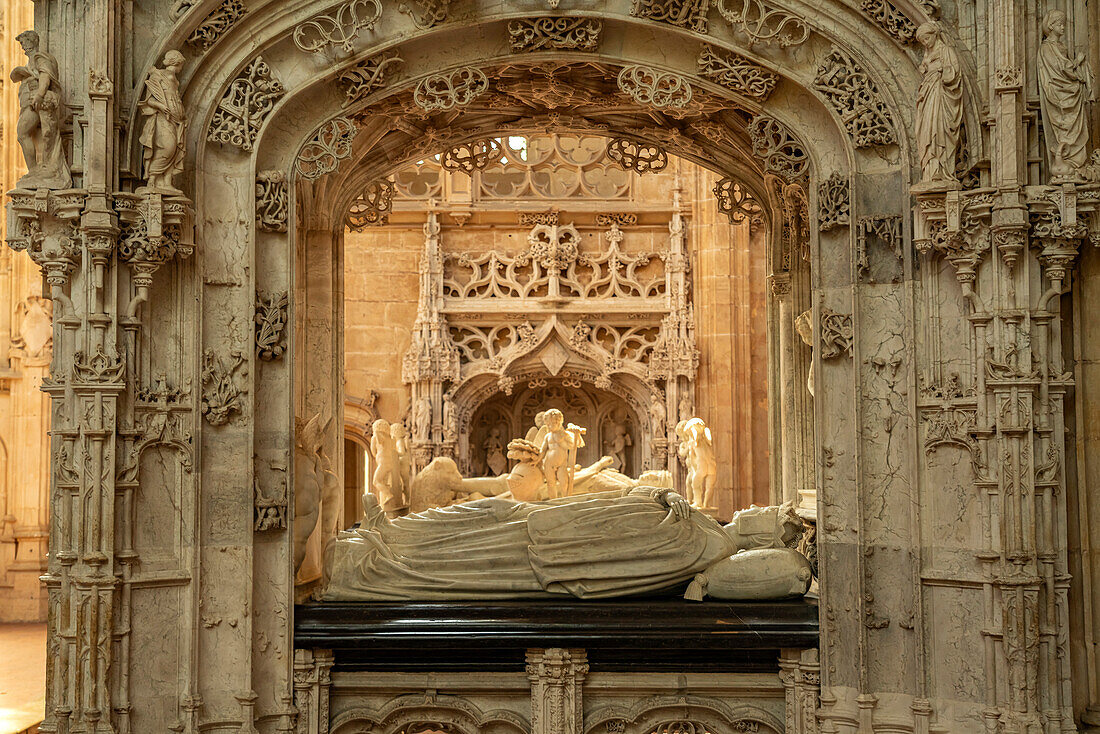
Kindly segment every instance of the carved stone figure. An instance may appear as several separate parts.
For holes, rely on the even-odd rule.
[[[662,398],[659,398],[652,401],[649,411],[651,424],[651,433],[654,438],[665,438],[666,432],[667,411]]]
[[[431,428],[432,422],[432,406],[430,398],[425,396],[420,398],[416,404],[413,419],[413,423],[416,439],[423,443],[430,441]]]
[[[566,496],[571,493],[574,476],[574,467],[577,447],[576,434],[564,426],[564,417],[560,410],[551,409],[546,412],[544,417],[547,430],[540,446],[540,458],[543,472],[545,476],[551,499]]]
[[[495,427],[490,430],[490,433],[481,446],[485,451],[485,460],[490,476],[497,476],[504,473],[507,468],[507,461],[504,454],[504,448],[502,434],[500,427]]]
[[[401,481],[399,473],[399,459],[390,423],[383,419],[377,419],[372,426],[371,449],[374,466],[371,485],[375,496],[382,511],[394,515],[404,506],[401,490]]]
[[[812,349],[813,343],[812,309],[802,312],[795,320],[795,328],[801,340]],[[811,366],[807,379],[806,387],[811,396],[814,396],[814,372]]]
[[[676,433],[680,441],[678,452],[688,471],[687,485],[690,496],[689,500],[693,506],[701,508],[714,508],[714,490],[717,477],[717,462],[714,452],[710,430],[700,418],[692,418],[677,424]]]
[[[443,435],[444,441],[452,443],[458,440],[458,422],[453,398],[449,394],[445,394],[443,400],[442,419],[443,417]]]
[[[403,508],[408,507],[408,500],[411,488],[412,476],[412,459],[406,426],[402,423],[395,423],[390,426],[390,431],[393,442],[393,446],[396,458],[396,470],[393,475],[396,480],[395,485],[395,494],[400,496],[399,506]]]
[[[736,552],[744,534],[735,526],[726,528],[690,506],[684,498],[666,488],[636,487],[541,502],[525,502],[501,498],[485,499],[390,520],[375,505],[367,508],[361,527],[342,534],[333,549],[324,601],[352,601],[534,598],[549,595],[570,595],[582,599],[630,596],[675,588],[714,568],[715,577],[775,582],[783,575],[782,597],[806,592],[809,582],[808,562],[787,561],[788,568],[779,569],[772,549]],[[703,591],[726,599],[759,598],[759,589],[697,581],[690,596],[700,598]]]
[[[633,445],[633,440],[628,428],[625,424],[617,421],[612,421],[606,430],[604,446],[605,454],[613,459],[613,466],[616,470],[623,471],[626,466],[626,449]]]
[[[294,494],[294,567],[296,571],[301,568],[307,549],[307,543],[320,518],[323,535],[335,533],[339,512],[339,482],[324,451],[324,437],[332,421],[323,421],[319,413],[303,424],[299,421],[296,427]],[[328,538],[322,536],[322,548]]]
[[[179,51],[171,50],[163,56],[163,67],[151,70],[145,83],[144,96],[138,108],[146,118],[139,139],[144,151],[143,160],[148,190],[179,193],[173,181],[174,176],[182,172],[185,153],[184,142],[186,116],[179,88],[178,74],[184,63],[184,57]]]
[[[962,117],[962,67],[958,54],[944,35],[938,22],[926,22],[917,29],[916,37],[926,50],[919,69],[922,76],[916,104],[916,136],[922,171],[921,185],[942,185],[956,182],[955,169],[957,151],[960,140]]]
[[[534,426],[526,433],[525,440],[541,447],[542,440],[545,434],[545,411],[539,411],[534,418]]]
[[[1085,108],[1090,92],[1090,77],[1084,52],[1079,52],[1071,59],[1063,39],[1066,28],[1066,14],[1060,10],[1052,10],[1045,14],[1042,25],[1044,38],[1038,53],[1038,74],[1043,128],[1050,159],[1051,182],[1056,182],[1077,176],[1087,159],[1088,128]]]
[[[25,31],[16,37],[27,57],[27,65],[14,67],[10,75],[11,80],[20,84],[18,95],[20,110],[16,125],[16,135],[29,172],[19,180],[17,187],[25,189],[65,189],[72,185],[71,175],[62,150],[61,127],[64,116],[64,107],[59,80],[58,62],[52,55],[39,49],[39,35],[34,31]]]

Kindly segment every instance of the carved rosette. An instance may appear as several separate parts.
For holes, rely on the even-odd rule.
[[[370,182],[363,190],[358,198],[351,204],[345,217],[345,223],[348,228],[356,232],[363,231],[366,227],[382,225],[388,223],[388,214],[391,210],[394,191],[394,183],[386,178]]]
[[[762,158],[765,170],[779,176],[788,182],[792,182],[801,177],[807,172],[809,165],[809,158],[803,147],[783,124],[771,117],[760,115],[751,121],[748,130],[754,154]]]

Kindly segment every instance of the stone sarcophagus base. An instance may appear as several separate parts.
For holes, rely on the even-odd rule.
[[[298,731],[303,734],[437,734],[730,734],[744,732],[768,734],[817,732],[816,714],[819,688],[816,605],[806,601],[752,604],[686,604],[678,598],[627,602],[446,604],[437,603],[308,605],[296,608],[294,668]]]

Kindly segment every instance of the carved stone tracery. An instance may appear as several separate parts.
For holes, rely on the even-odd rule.
[[[736,29],[748,37],[750,43],[774,44],[782,48],[801,45],[810,37],[810,28],[800,17],[772,7],[762,0],[716,0],[717,7],[724,18]]]
[[[353,104],[385,86],[387,82],[386,73],[389,68],[404,65],[404,60],[395,53],[388,53],[372,57],[353,67],[342,72],[338,78],[338,82],[344,87],[346,96],[345,106]]]
[[[818,223],[821,231],[828,231],[840,226],[847,226],[850,221],[850,185],[847,177],[839,172],[833,172],[828,178],[820,183],[818,189],[818,200],[819,208]]]
[[[667,108],[684,108],[692,101],[693,93],[692,87],[684,77],[674,74],[639,65],[623,67],[617,78],[619,89],[640,104],[662,109]]]
[[[328,12],[320,14],[296,26],[293,35],[294,42],[303,52],[320,53],[332,47],[349,53],[352,49],[353,44],[363,29],[373,29],[382,15],[382,5],[380,0],[347,0]]]
[[[781,177],[791,183],[805,174],[809,165],[809,159],[802,146],[782,123],[763,114],[753,119],[748,129],[754,153],[763,159],[765,170]]]
[[[508,28],[510,46],[513,53],[552,50],[594,51],[598,47],[603,23],[597,18],[569,17],[539,17],[530,19],[516,19],[509,21]]]
[[[245,15],[247,9],[242,0],[224,0],[224,2],[209,14],[195,29],[187,38],[187,43],[200,47],[204,52],[214,45],[220,37]]]
[[[877,87],[872,79],[848,53],[835,46],[818,67],[813,88],[825,97],[838,114],[857,148],[894,144],[896,140],[892,118],[888,110],[881,100]]]
[[[295,162],[296,171],[302,177],[309,180],[314,180],[337,169],[340,161],[349,157],[352,152],[352,143],[358,132],[358,126],[351,120],[344,117],[337,117],[324,124],[301,149]]]
[[[707,33],[708,29],[707,13],[710,6],[710,0],[632,0],[631,15],[642,18],[659,21],[686,28],[701,34]]]
[[[283,171],[277,170],[258,171],[256,185],[256,221],[262,231],[279,233],[287,231],[288,206],[288,197],[286,189],[286,177]]]
[[[697,60],[700,74],[733,91],[764,102],[774,89],[779,79],[778,75],[753,62],[736,54],[720,52],[708,45],[704,45]]]

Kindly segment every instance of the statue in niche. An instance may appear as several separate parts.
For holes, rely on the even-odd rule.
[[[633,439],[626,424],[620,421],[612,420],[606,429],[604,445],[604,453],[613,459],[613,468],[619,471],[626,471],[626,449],[633,445]]]
[[[26,65],[14,67],[9,78],[19,84],[18,98],[20,109],[16,124],[16,134],[28,171],[16,184],[19,189],[65,189],[72,186],[72,177],[62,149],[61,127],[64,117],[64,107],[60,85],[58,63],[54,56],[39,49],[40,37],[35,31],[28,30],[18,35],[17,39],[27,57]]]
[[[808,560],[792,547],[799,540],[787,513],[756,513],[754,522],[732,523],[725,527],[694,508],[682,497],[668,488],[633,487],[536,502],[499,497],[479,500],[390,520],[369,497],[360,526],[341,534],[326,557],[325,601],[377,601],[451,599],[504,599],[572,596],[583,599],[630,596],[670,590],[687,585],[686,598],[700,600],[706,595],[724,599],[777,599],[804,595],[812,579]],[[774,525],[765,533],[759,528],[769,521]]]
[[[412,460],[408,437],[408,432],[404,423],[393,423],[390,427],[390,434],[393,442],[393,446],[396,463],[396,469],[393,475],[396,481],[395,494],[399,495],[399,507],[407,507],[409,494],[411,489],[412,475]]]
[[[813,342],[812,309],[802,312],[795,320],[795,328],[799,336],[803,343],[811,347],[811,355],[812,357]],[[810,395],[814,397],[814,372],[811,364],[807,378],[806,386]]]
[[[143,162],[147,185],[146,190],[171,193],[181,193],[174,183],[174,177],[183,171],[185,152],[185,138],[186,116],[179,88],[178,74],[184,63],[184,56],[179,51],[171,50],[163,56],[163,68],[153,68],[145,82],[144,96],[139,104],[139,110],[146,117],[139,139],[143,149]]]
[[[922,76],[916,104],[916,135],[922,170],[921,185],[928,186],[952,185],[956,183],[955,169],[957,152],[960,140],[963,110],[962,105],[962,68],[958,54],[943,34],[942,28],[938,22],[932,21],[917,27],[916,38],[926,50],[919,69]]]
[[[1085,108],[1090,92],[1090,77],[1084,52],[1079,52],[1071,59],[1063,39],[1066,28],[1066,14],[1060,10],[1051,10],[1044,16],[1042,25],[1043,39],[1038,56],[1038,74],[1043,130],[1050,157],[1051,183],[1077,179],[1087,160],[1088,127]]]
[[[335,534],[339,515],[340,488],[338,479],[324,450],[325,436],[333,420],[324,421],[319,413],[305,422],[296,421],[295,442],[294,501],[294,568],[296,572],[300,569],[306,556],[308,542],[320,519],[322,532],[321,547]]]
[[[666,429],[667,413],[664,402],[663,396],[659,396],[651,403],[649,411],[652,433],[654,439],[661,439],[666,437]]]
[[[416,404],[413,416],[413,423],[416,439],[422,443],[426,443],[430,441],[431,428],[433,413],[431,400],[426,396],[419,398]]]
[[[442,418],[443,420],[443,437],[445,442],[452,443],[457,442],[458,432],[458,422],[454,402],[452,397],[449,393],[444,395],[443,400]]]
[[[573,424],[565,426],[563,413],[554,407],[544,413],[546,431],[540,446],[540,458],[543,472],[551,499],[570,495],[573,489],[576,455],[578,449],[584,446],[582,436],[585,430]]]
[[[507,468],[507,460],[504,453],[504,445],[502,435],[502,431],[500,427],[493,427],[490,431],[489,435],[483,442],[482,447],[485,452],[485,460],[489,476],[498,476],[504,473]]]
[[[390,423],[383,419],[378,419],[372,424],[371,452],[375,467],[371,484],[373,492],[382,511],[394,517],[405,505],[401,494],[399,470],[399,461]]]
[[[690,503],[697,508],[714,509],[714,491],[717,475],[717,464],[710,430],[700,418],[692,418],[677,424],[676,431],[679,441],[678,453],[687,470],[687,483]]]
[[[678,415],[680,420],[683,421],[689,420],[693,417],[694,411],[692,398],[690,394],[685,393],[681,398],[678,405]]]

